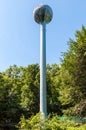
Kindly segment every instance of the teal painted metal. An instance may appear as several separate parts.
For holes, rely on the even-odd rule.
[[[46,93],[47,93],[46,90],[46,24],[44,21],[41,25],[40,23],[40,111],[45,119],[47,115],[47,108]]]
[[[68,116],[59,116],[58,119],[61,120],[70,120],[76,122],[80,122],[78,121],[85,123],[86,123],[86,118],[84,117],[80,117]]]

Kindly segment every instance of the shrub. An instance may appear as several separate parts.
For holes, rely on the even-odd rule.
[[[50,115],[44,120],[40,118],[41,116],[39,112],[37,115],[30,117],[32,118],[27,119],[26,120],[24,116],[21,117],[21,120],[18,125],[19,130],[86,130],[86,124],[82,125],[83,126],[78,126],[76,122],[73,121],[66,118],[66,117],[61,120],[59,118],[57,115]]]

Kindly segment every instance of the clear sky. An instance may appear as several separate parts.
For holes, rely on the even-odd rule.
[[[40,43],[39,36],[40,34],[39,29],[39,25],[34,21],[33,16],[33,10],[37,5],[42,3],[47,4],[51,6],[53,11],[53,18],[52,22],[47,25],[47,43],[46,47],[47,47],[46,51],[47,57],[46,55],[47,60],[47,64],[51,64],[55,63],[60,64],[61,51],[62,52],[63,52],[67,51],[68,45],[67,47],[67,43],[71,37],[73,40],[75,37],[75,31],[81,29],[82,25],[86,26],[86,0],[0,0],[0,71],[4,71],[6,69],[11,65],[17,64],[15,65],[20,66],[26,66],[30,64],[38,63],[39,65],[40,61]]]

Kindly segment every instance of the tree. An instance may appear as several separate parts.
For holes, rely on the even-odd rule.
[[[67,95],[68,95],[68,97],[67,96],[63,96],[65,101],[67,101],[67,99],[68,98],[68,99],[70,99],[71,100],[67,103],[69,104],[71,103],[70,112],[70,113],[74,115],[79,115],[80,117],[80,115],[84,116],[86,115],[85,111],[86,111],[86,81],[85,76],[86,78],[86,29],[83,25],[81,31],[76,31],[76,39],[75,41],[71,39],[69,41],[69,50],[65,53],[64,54],[64,55],[61,67],[63,71],[63,76],[64,74],[65,73],[69,73],[67,74],[68,76],[68,80],[67,77],[64,81],[64,84],[62,92],[66,93],[64,94]],[[84,103],[83,108],[81,107],[82,105],[82,103]],[[69,89],[69,93],[68,91]],[[66,97],[67,97],[67,98],[64,98]],[[74,101],[72,102],[70,101]],[[66,81],[68,82],[65,82]]]
[[[55,113],[59,113],[57,114],[60,115],[62,114],[61,109],[61,104],[59,100],[58,101],[59,93],[59,85],[58,81],[59,79],[58,78],[60,70],[59,66],[57,64],[53,64],[50,66],[51,65],[47,65],[47,104],[48,108],[47,106],[48,110],[48,113],[53,113],[51,112]]]
[[[23,82],[23,85],[21,89],[21,102],[20,104],[23,110],[26,117],[30,116],[29,117],[33,114],[37,114],[35,113],[39,112],[39,65],[37,64],[32,64],[25,68],[23,68],[23,73],[21,78]]]
[[[5,128],[13,127],[11,128],[15,127],[15,123],[16,125],[19,121],[21,113],[20,108],[18,97],[20,95],[17,95],[17,90],[14,85],[12,79],[6,75],[2,73],[1,75],[0,73],[0,127],[5,127],[3,128],[7,127]]]

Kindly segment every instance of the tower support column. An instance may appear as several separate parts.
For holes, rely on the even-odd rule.
[[[44,119],[47,115],[47,108],[46,93],[47,93],[46,90],[46,23],[44,22],[40,24],[40,111],[43,115]]]
[[[40,23],[40,111],[42,115],[43,118],[46,118],[47,116],[47,103],[46,99],[47,99],[46,79],[46,24],[47,24],[52,20],[53,14],[51,7],[47,5],[43,4],[39,5],[35,8],[33,13],[34,15],[34,19],[39,25]]]

